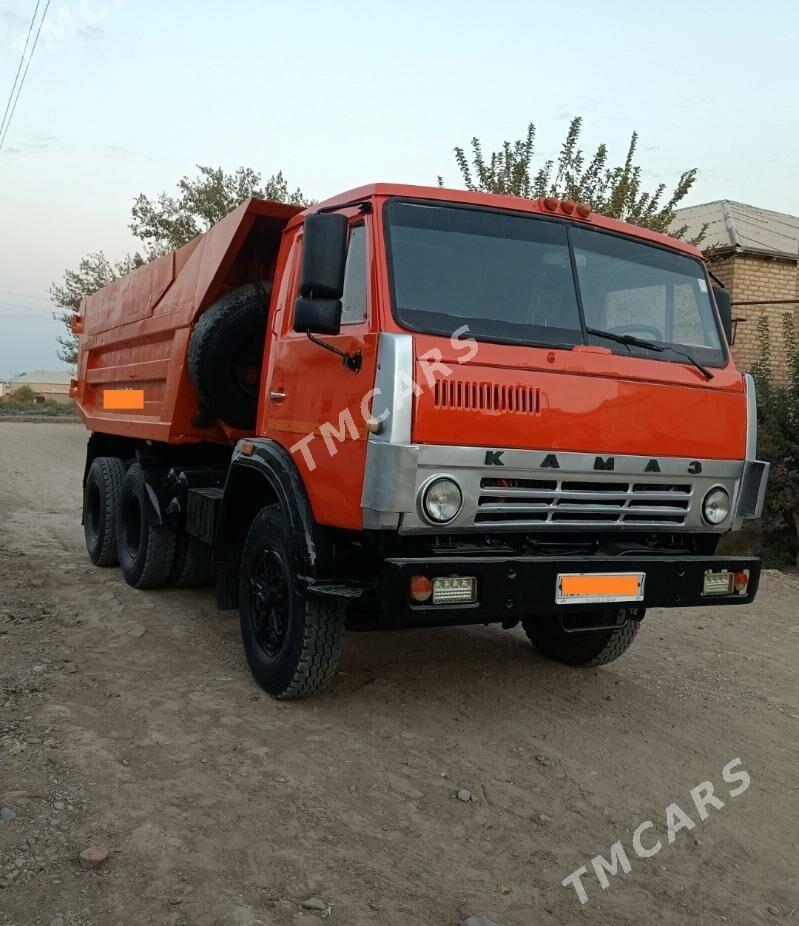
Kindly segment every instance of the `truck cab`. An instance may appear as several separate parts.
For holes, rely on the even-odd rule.
[[[747,604],[756,594],[761,566],[756,558],[716,556],[719,537],[761,514],[769,465],[757,459],[755,383],[737,371],[731,355],[729,299],[711,280],[699,249],[673,238],[595,214],[585,205],[548,197],[532,200],[446,189],[376,184],[345,193],[285,219],[263,305],[265,320],[254,427],[224,430],[227,446],[212,454],[195,438],[149,478],[163,529],[186,533],[205,548],[215,565],[220,606],[239,608],[245,649],[256,680],[276,697],[296,697],[319,691],[334,674],[344,631],[484,623],[521,626],[541,654],[574,666],[595,666],[617,658],[632,642],[648,608]],[[124,514],[116,514],[117,543],[124,546]]]

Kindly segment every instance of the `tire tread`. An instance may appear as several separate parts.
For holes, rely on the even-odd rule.
[[[632,644],[640,628],[640,620],[628,616],[624,624],[611,630],[604,630],[568,633],[559,628],[540,624],[538,619],[524,620],[523,627],[533,647],[545,657],[568,665],[583,668],[597,667],[611,663],[623,655]]]
[[[174,559],[169,582],[177,587],[197,587],[207,584],[213,579],[214,569],[211,560],[212,552],[210,546],[181,530],[176,539],[176,545]]]
[[[308,697],[322,691],[335,675],[342,651],[346,603],[333,599],[317,599],[307,595],[299,600],[305,608],[302,646],[291,678],[279,692],[266,688],[275,699],[288,700]],[[262,509],[252,522],[245,541],[244,550],[248,550],[255,535],[261,530],[261,519],[265,512],[281,512],[280,505],[270,505]],[[265,686],[250,662],[256,681]]]
[[[93,563],[100,567],[118,566],[116,531],[117,512],[122,485],[125,474],[124,462],[116,457],[95,457],[89,471],[89,479],[96,466],[100,476],[100,490],[103,494],[104,516],[101,526],[102,543],[96,555],[89,554]]]
[[[142,534],[145,539],[146,547],[144,559],[141,569],[136,569],[136,563],[127,566],[122,556],[119,557],[125,581],[132,587],[141,590],[162,588],[169,582],[173,567],[176,545],[176,533],[171,526],[154,523],[147,509],[145,500],[142,513]],[[143,485],[145,476],[139,463],[134,463],[128,469],[123,482],[123,490],[126,482],[138,481]],[[120,506],[117,536],[119,550],[123,542],[124,532],[121,520],[123,516]],[[135,490],[131,485],[131,492]]]

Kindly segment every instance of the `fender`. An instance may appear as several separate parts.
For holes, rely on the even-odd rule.
[[[288,518],[296,541],[294,574],[306,582],[321,577],[330,571],[331,556],[320,527],[315,521],[301,475],[289,454],[279,443],[267,438],[254,438],[238,442],[234,451],[223,492],[215,542],[215,560],[223,566],[237,566],[240,561],[247,533],[254,518],[264,506],[277,504]]]

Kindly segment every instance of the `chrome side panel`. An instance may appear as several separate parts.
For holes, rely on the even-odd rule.
[[[372,404],[372,416],[382,422],[381,434],[370,434],[369,441],[393,444],[410,444],[414,387],[413,381],[414,363],[412,335],[381,332],[379,335],[375,384],[375,393]]]
[[[746,460],[754,460],[757,458],[757,441],[758,433],[756,387],[754,379],[752,375],[747,373],[744,377],[744,383],[746,399],[747,421],[746,452]]]
[[[403,512],[413,503],[415,482],[418,464],[418,448],[411,445],[412,408],[414,391],[413,380],[413,339],[411,335],[381,332],[379,336],[374,396],[372,403],[372,417],[380,421],[382,426],[379,434],[369,433],[365,475],[362,497],[363,523],[366,529],[397,529]]]
[[[744,376],[747,406],[747,424],[746,457],[743,477],[735,511],[735,530],[741,529],[744,520],[759,519],[762,515],[770,466],[768,462],[757,460],[757,410],[755,381],[750,373]]]
[[[415,503],[419,448],[412,445],[394,445],[376,440],[370,440],[367,449],[366,469],[362,499],[363,521],[365,529],[398,529],[402,515],[411,512]]]

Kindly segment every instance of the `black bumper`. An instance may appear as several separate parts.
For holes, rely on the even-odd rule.
[[[509,622],[540,614],[563,614],[607,608],[607,604],[556,604],[557,576],[562,573],[589,573],[642,572],[646,575],[643,601],[629,603],[629,607],[658,608],[749,604],[756,595],[761,571],[760,560],[754,557],[690,556],[613,557],[603,556],[548,557],[544,556],[455,556],[390,558],[384,561],[380,585],[380,616],[370,625],[382,627],[400,627]],[[474,576],[477,580],[477,602],[465,605],[418,605],[409,600],[410,579],[417,574],[431,578],[443,576]],[[703,596],[703,579],[707,570],[750,571],[747,593],[724,596]]]

